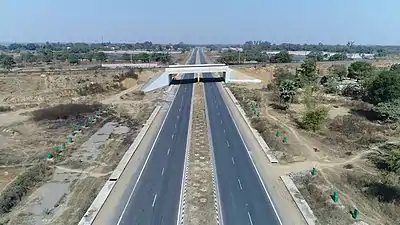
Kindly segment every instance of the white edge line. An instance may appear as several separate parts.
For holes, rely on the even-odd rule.
[[[152,146],[150,151],[142,168],[137,179],[130,195],[126,204],[125,205],[123,210],[121,214],[117,223],[117,225],[119,225],[120,224],[123,217],[130,201],[133,196],[135,190],[138,183],[150,157],[157,142],[160,134],[162,130],[167,119],[171,109],[175,101],[175,100],[180,88],[178,88],[174,96],[174,100],[171,103],[166,114],[164,119],[158,132]]]
[[[186,175],[186,170],[188,162],[188,156],[190,148],[191,133],[192,125],[193,105],[194,95],[195,87],[195,83],[193,83],[191,101],[191,106],[189,118],[188,132],[187,135],[186,149],[185,154],[183,172],[181,186],[181,191],[180,195],[179,206],[177,215],[177,219],[176,224],[179,225],[181,224],[182,214],[182,205],[184,189],[185,185]]]
[[[206,88],[203,88],[204,94],[205,100],[206,98],[205,105],[206,119],[207,123],[210,148],[212,152],[211,157],[213,165],[214,173],[214,179],[217,196],[217,200],[219,209],[218,211],[220,224],[222,225],[224,224],[223,220],[222,211],[222,207],[220,199],[220,195],[218,179],[217,170],[215,160],[215,155],[213,145],[213,141],[210,124],[208,110],[208,105],[207,107],[208,100],[206,96],[205,89]]]
[[[221,90],[225,91],[221,86],[221,84],[217,84],[218,89],[230,115],[235,126],[244,145],[247,151],[246,151],[251,161],[260,181],[269,200],[270,201],[274,211],[280,224],[281,225],[282,225],[282,222],[279,215],[271,198],[264,183],[256,166],[253,160],[246,143],[242,135],[234,118],[230,109],[229,108],[227,103],[225,99],[222,95]],[[238,107],[235,105],[234,103],[235,107]]]

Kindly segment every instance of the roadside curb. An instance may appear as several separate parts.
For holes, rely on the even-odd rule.
[[[106,201],[113,188],[129,162],[131,158],[147,132],[153,121],[158,114],[161,109],[161,106],[157,106],[149,117],[139,133],[136,137],[134,141],[126,152],[113,172],[88,209],[84,215],[79,222],[78,225],[88,225],[92,224],[103,205]]]
[[[272,154],[270,149],[265,141],[261,136],[259,132],[252,127],[250,122],[247,117],[244,111],[235,97],[228,87],[224,86],[224,88],[233,102],[237,108],[248,126],[251,131],[253,135],[257,140],[259,144],[263,150],[267,157],[271,163],[279,163],[279,162],[276,157]]]
[[[317,220],[312,210],[309,206],[305,199],[303,197],[290,177],[286,175],[282,176],[280,176],[280,177],[295,203],[304,218],[308,225],[315,225]]]

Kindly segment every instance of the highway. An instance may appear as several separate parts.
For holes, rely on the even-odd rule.
[[[222,218],[223,224],[230,225],[277,225],[281,224],[273,206],[255,169],[248,153],[246,147],[222,97],[217,85],[220,84],[211,82],[205,84],[206,101],[212,137],[212,142],[216,167]],[[204,73],[203,78],[212,78],[211,73]],[[201,51],[200,62],[205,63],[204,55]]]
[[[118,220],[118,225],[169,225],[176,224],[180,201],[180,197],[185,155],[186,149],[191,105],[192,101],[193,83],[180,85],[174,100],[167,114],[160,131],[145,163],[140,175]],[[188,62],[195,65],[196,51]],[[195,74],[185,74],[185,79],[193,79]]]

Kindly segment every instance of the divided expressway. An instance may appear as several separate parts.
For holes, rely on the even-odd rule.
[[[174,225],[179,224],[178,215],[180,211],[182,182],[185,163],[185,158],[190,130],[191,109],[194,85],[192,82],[184,82],[189,80],[194,81],[194,74],[185,74],[174,99],[169,109],[147,157],[144,162],[139,174],[129,179],[132,184],[127,185],[124,196],[113,213],[115,218],[108,224],[127,225]],[[219,83],[208,82],[204,84],[207,114],[209,120],[217,179],[218,197],[221,217],[220,224],[233,225],[277,225],[281,224],[280,220],[250,157],[249,153],[220,92]],[[195,64],[196,56],[200,55],[200,63],[206,63],[204,54],[200,49],[196,49],[189,60],[189,64]],[[212,74],[203,73],[203,78],[212,78]]]

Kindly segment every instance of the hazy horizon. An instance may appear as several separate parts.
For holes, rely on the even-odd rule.
[[[400,45],[400,36],[397,28],[400,23],[400,15],[397,11],[400,7],[400,1],[390,0],[383,2],[371,0],[355,0],[351,1],[339,0],[332,2],[312,0],[306,1],[276,1],[272,2],[256,0],[232,2],[225,0],[216,1],[206,0],[189,3],[182,0],[171,0],[167,2],[154,0],[135,2],[124,0],[118,0],[113,2],[101,0],[92,0],[80,1],[76,0],[62,1],[39,0],[35,1],[21,0],[17,1],[0,1],[0,6],[3,10],[0,16],[0,43],[15,43],[75,42],[96,43],[106,42],[119,43],[132,43],[148,41],[163,44],[183,42],[189,44],[241,44],[249,40],[265,40],[272,43],[315,44],[320,43],[333,45],[338,44],[344,45],[349,41],[354,41],[356,45]]]

